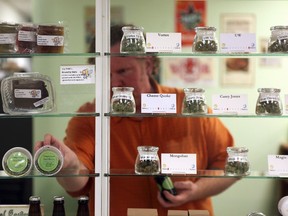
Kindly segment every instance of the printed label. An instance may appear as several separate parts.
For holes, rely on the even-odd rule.
[[[0,44],[15,44],[16,42],[16,33],[8,33],[4,34],[0,34]]]
[[[37,35],[37,45],[40,46],[63,46],[64,44],[64,36],[47,35],[43,36],[44,35]]]
[[[36,36],[35,32],[28,31],[24,31],[20,30],[18,33],[18,41],[34,42],[36,41],[36,37],[34,36]]]
[[[15,89],[14,92],[14,97],[17,98],[41,98],[41,90],[37,89]]]

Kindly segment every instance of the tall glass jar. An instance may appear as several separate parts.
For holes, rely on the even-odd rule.
[[[137,147],[138,153],[135,163],[135,173],[138,174],[156,174],[160,173],[160,161],[158,156],[158,152],[159,148],[155,146],[139,146]]]
[[[113,87],[112,89],[113,93],[111,101],[111,113],[118,114],[126,114],[124,113],[130,114],[134,114],[136,111],[136,107],[134,98],[133,94],[134,88],[132,87]]]
[[[124,26],[122,29],[123,33],[123,36],[121,40],[120,48],[120,52],[123,53],[145,53],[145,40],[143,32],[143,27],[128,26]]]
[[[184,88],[184,92],[185,94],[182,105],[182,114],[186,115],[197,114],[206,114],[207,112],[207,108],[205,94],[204,96],[205,90],[201,88]]]
[[[270,29],[271,33],[268,44],[268,52],[272,53],[277,52],[288,52],[288,26],[272,26]]]
[[[216,37],[216,28],[214,27],[196,27],[195,30],[196,34],[194,37],[194,39],[192,47],[192,52],[199,53],[216,53],[218,49],[218,43]]]
[[[282,115],[283,111],[282,102],[281,103],[280,92],[281,90],[277,88],[260,88],[258,89],[259,95],[257,100],[256,109],[256,114],[259,115]]]
[[[228,175],[234,176],[249,175],[250,171],[250,164],[248,160],[248,148],[244,147],[227,147],[228,158],[227,159],[225,167],[225,174]]]

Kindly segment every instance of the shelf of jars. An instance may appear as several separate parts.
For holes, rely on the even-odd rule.
[[[164,53],[166,52],[160,53],[109,53],[105,52],[104,54],[105,56],[118,57],[125,57],[145,56],[149,56],[168,57],[194,57],[192,58],[201,57],[226,57],[224,58],[233,57],[281,57],[288,57],[288,53],[195,53],[191,52],[171,53]]]
[[[72,174],[74,170],[63,170],[60,175],[60,173],[58,173],[54,175],[46,175],[36,170],[32,170],[29,174],[15,177],[7,174],[4,170],[0,170],[0,179],[5,179],[10,178],[8,179],[14,178],[12,179],[19,178],[32,178],[37,177],[41,178],[46,177],[54,177],[52,178],[59,177],[88,177],[99,177],[100,175],[99,173],[95,173],[93,170],[87,171],[82,170],[77,174]]]
[[[29,54],[21,53],[0,53],[0,58],[23,58],[40,57],[57,57],[61,56],[66,57],[86,57],[90,58],[91,57],[95,57],[100,56],[100,53],[98,52],[94,53],[33,53]]]
[[[133,118],[150,117],[172,117],[181,118],[179,117],[188,118],[196,118],[200,117],[215,118],[288,118],[288,114],[278,115],[266,115],[246,114],[239,114],[235,113],[223,114],[200,114],[186,115],[180,114],[160,113],[148,113],[142,114],[138,113],[134,114],[119,114],[109,113],[105,113],[104,116],[111,117],[129,117]]]
[[[288,179],[288,175],[279,176],[271,175],[266,171],[250,171],[250,173],[246,175],[226,175],[224,171],[225,170],[197,170],[197,174],[167,174],[136,174],[134,170],[130,169],[111,169],[109,173],[105,173],[104,176],[109,177],[133,177],[149,177],[149,176],[153,177],[161,175],[163,176],[164,175],[172,177],[182,177],[203,178],[235,178],[256,179]]]
[[[12,114],[0,114],[0,119],[3,118],[25,118],[46,117],[82,117],[96,117],[100,116],[100,113],[91,113],[87,112],[83,113],[75,112],[64,113],[51,112],[47,113],[43,113],[27,114],[18,114],[20,115],[15,114],[11,115]]]

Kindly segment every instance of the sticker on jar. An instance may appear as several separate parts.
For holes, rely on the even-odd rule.
[[[113,95],[113,97],[111,98],[116,99],[131,100],[132,100],[132,96],[123,94],[119,94],[117,95]]]
[[[18,41],[21,41],[32,42],[36,41],[36,37],[34,36],[36,36],[35,32],[31,31],[19,31],[18,34]]]
[[[41,98],[41,90],[37,89],[15,89],[14,92],[14,97],[17,98]]]
[[[47,98],[43,98],[43,99],[38,101],[32,104],[36,107],[38,107],[48,102],[49,101],[49,97],[45,97]]]
[[[0,44],[12,44],[16,43],[16,33],[8,33],[4,34],[0,34]]]
[[[40,46],[63,46],[64,44],[64,36],[47,35],[43,36],[44,35],[37,35],[37,45]]]

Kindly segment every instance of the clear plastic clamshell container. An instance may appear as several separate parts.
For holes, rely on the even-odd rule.
[[[19,73],[17,72],[10,76],[3,79],[1,85],[1,93],[3,104],[3,112],[11,114],[34,114],[47,112],[51,111],[55,109],[55,95],[53,87],[51,80],[48,76],[35,72]]]

